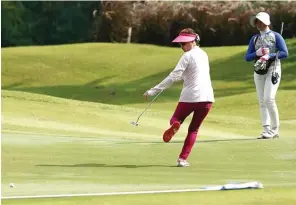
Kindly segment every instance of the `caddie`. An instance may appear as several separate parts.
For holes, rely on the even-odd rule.
[[[271,139],[279,136],[279,129],[280,125],[279,118],[279,114],[275,99],[276,94],[281,80],[281,63],[280,59],[287,58],[288,56],[288,50],[285,42],[281,34],[271,30],[269,26],[271,25],[269,13],[264,12],[260,12],[255,16],[251,17],[250,22],[251,26],[257,28],[260,33],[255,35],[251,38],[245,58],[246,61],[255,61],[254,66],[254,80],[260,107],[261,122],[263,127],[263,131],[257,139]]]

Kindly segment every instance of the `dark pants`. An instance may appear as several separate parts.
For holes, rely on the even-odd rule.
[[[212,103],[210,102],[198,102],[194,103],[184,102],[179,102],[177,107],[170,121],[171,126],[175,121],[179,121],[182,124],[185,119],[193,112],[194,114],[188,129],[188,133],[184,143],[182,151],[179,156],[181,158],[185,160],[187,159],[189,155],[196,140],[197,134],[200,126],[212,107]]]

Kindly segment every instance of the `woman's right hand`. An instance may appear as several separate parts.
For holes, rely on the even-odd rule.
[[[270,53],[270,49],[266,47],[261,47],[256,51],[256,55],[260,57],[266,55]]]

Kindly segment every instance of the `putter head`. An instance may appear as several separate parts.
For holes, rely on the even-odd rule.
[[[129,122],[133,125],[136,126],[138,126],[138,123],[131,121],[133,122]]]
[[[274,73],[272,73],[272,79],[271,77],[272,82],[274,85],[277,84],[279,78],[279,74],[276,72]]]

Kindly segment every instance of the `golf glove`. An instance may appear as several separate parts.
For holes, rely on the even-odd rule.
[[[153,89],[149,89],[151,90],[147,90],[143,95],[148,97],[149,96],[155,96],[153,95],[157,94],[157,90]]]
[[[267,62],[269,59],[270,58],[269,55],[265,55],[263,56],[258,60],[257,61],[254,66],[254,70],[257,71],[261,71],[266,70],[267,66]]]
[[[268,61],[270,57],[267,53],[266,55],[262,56],[259,60],[264,61]]]
[[[270,53],[270,52],[269,48],[261,47],[256,51],[256,55],[259,56],[263,56]]]

